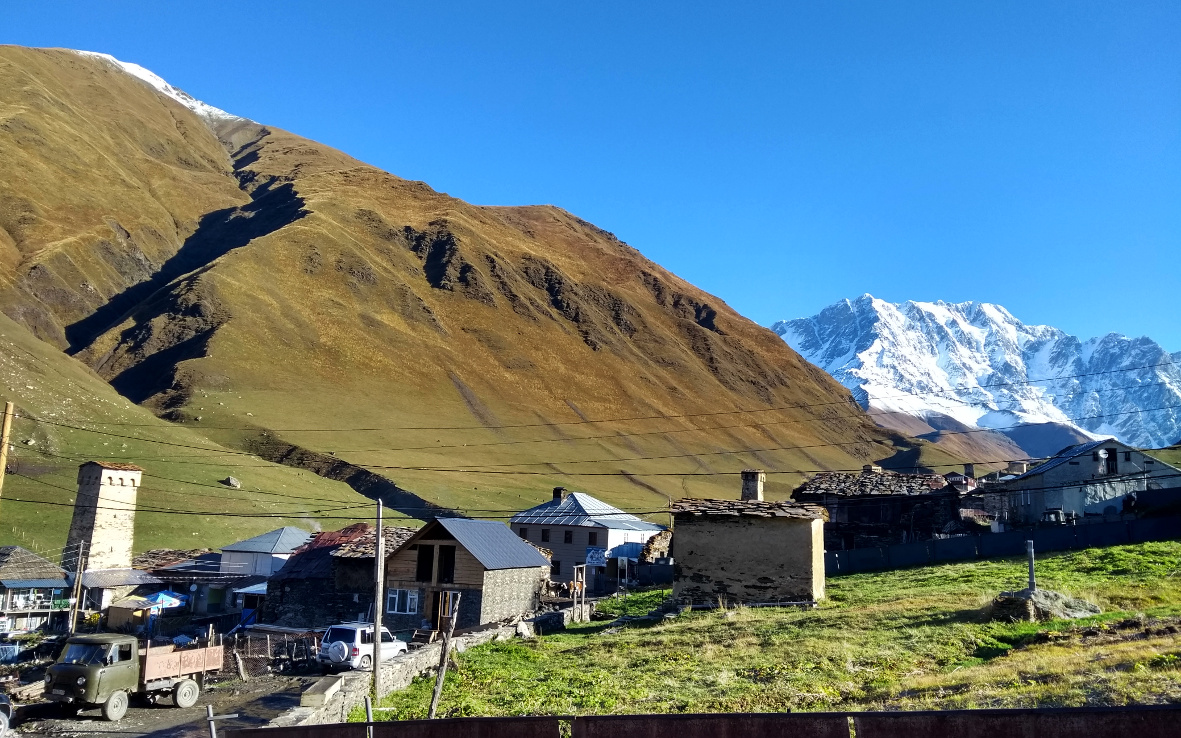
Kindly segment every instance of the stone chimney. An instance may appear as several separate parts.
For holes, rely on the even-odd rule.
[[[564,499],[568,493],[567,488],[558,486],[553,488],[553,501],[560,501]]]
[[[883,470],[881,466],[873,464],[867,464],[863,466],[862,473],[867,474],[882,473]]]
[[[965,463],[963,466],[963,470],[964,476],[968,478],[975,479],[975,469],[973,463]]]
[[[741,472],[742,479],[741,500],[748,501],[762,501],[765,481],[765,473],[763,470],[747,469]]]
[[[143,470],[130,464],[91,461],[81,465],[78,474],[78,490],[67,540],[62,556],[63,568],[71,572],[77,569],[80,554],[84,557],[85,569],[131,568],[136,500]]]

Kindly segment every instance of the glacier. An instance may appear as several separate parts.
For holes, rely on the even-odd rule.
[[[860,404],[871,412],[900,413],[927,420],[946,415],[969,427],[1000,430],[1047,423],[1070,427],[1091,438],[1114,437],[1131,445],[1147,448],[1169,446],[1181,440],[1181,352],[1171,354],[1149,337],[1132,338],[1114,333],[1083,340],[1050,326],[1024,324],[999,305],[981,302],[916,302],[890,303],[866,294],[854,300],[841,300],[811,317],[776,322],[770,328],[806,359],[822,368],[849,389]]]

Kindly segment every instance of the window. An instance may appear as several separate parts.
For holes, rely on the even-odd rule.
[[[122,662],[127,662],[131,661],[133,657],[132,652],[132,644],[122,644],[118,646],[117,654],[113,652],[112,656],[117,656],[114,660]]]
[[[1124,454],[1124,461],[1127,462],[1131,462],[1131,452],[1129,451],[1125,451]]]
[[[519,536],[523,539],[527,539],[528,535],[528,529],[523,527],[519,529]]]
[[[597,532],[588,532],[588,546],[598,546],[598,536]]]
[[[416,580],[420,582],[432,582],[433,578],[434,552],[434,546],[424,545],[419,545],[416,572]]]
[[[1107,449],[1106,466],[1106,474],[1118,474],[1118,450],[1113,448],[1111,449]]]
[[[387,612],[395,614],[418,614],[418,602],[419,594],[418,590],[394,589],[387,592]]]
[[[445,584],[449,584],[454,582],[456,547],[449,545],[439,545],[438,572],[437,583]]]
[[[568,530],[564,532],[564,541],[562,541],[566,544],[573,544],[573,531]]]
[[[381,632],[381,641],[383,644],[387,643],[391,643],[395,642],[393,635],[387,630],[383,629]]]
[[[364,629],[361,634],[361,644],[373,644],[374,640],[374,635],[373,630],[369,629]]]
[[[559,560],[553,560],[551,563],[551,576],[559,576],[562,574],[561,563]]]
[[[550,542],[550,529],[542,529],[541,534],[541,542]]]

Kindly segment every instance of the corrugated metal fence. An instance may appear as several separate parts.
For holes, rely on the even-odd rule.
[[[1172,738],[1178,734],[1181,706],[1061,709],[979,710],[924,712],[798,713],[587,716],[575,717],[470,718],[247,729],[226,731],[226,738],[364,738],[371,733],[374,738],[607,738],[837,738],[995,738],[1005,736],[1048,738],[1115,738],[1132,735],[1141,738]]]
[[[1025,541],[1032,537],[1037,551],[1060,551],[1181,538],[1181,517],[1162,517],[1126,521],[1046,527],[1032,530],[967,536],[888,546],[825,552],[826,575],[832,575],[901,568],[954,561],[1024,555]]]

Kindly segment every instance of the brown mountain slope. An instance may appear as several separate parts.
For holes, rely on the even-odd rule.
[[[51,339],[63,340],[125,396],[200,427],[225,443],[258,447],[276,438],[380,471],[431,501],[478,510],[510,510],[537,499],[554,483],[580,487],[632,508],[664,509],[670,496],[736,494],[736,471],[753,464],[773,471],[770,492],[784,498],[801,470],[851,467],[897,454],[909,442],[871,424],[839,384],[791,351],[778,337],[658,266],[615,237],[555,207],[477,207],[368,166],[320,144],[247,122],[220,125],[218,133],[229,159],[215,157],[218,140],[197,116],[142,84],[101,87],[103,62],[50,52],[5,48],[3,57],[29,80],[4,92],[5,107],[34,129],[118,131],[60,147],[97,149],[77,183],[57,157],[59,145],[22,144],[25,155],[69,192],[124,175],[118,152],[139,162],[139,199],[100,201],[87,211],[54,198],[48,181],[2,185],[4,201],[35,201],[38,216],[10,229],[21,263],[1,299],[5,312]],[[101,253],[135,254],[147,255],[151,270],[121,270]],[[102,236],[108,218],[144,225],[123,241]],[[150,227],[164,236],[151,253],[136,239]],[[30,274],[40,268],[56,289],[35,291]],[[41,89],[51,89],[63,103],[36,107]],[[106,94],[118,103],[80,102],[74,98]],[[128,130],[143,133],[139,150],[127,143]],[[168,211],[176,224],[169,232],[157,211]],[[100,285],[91,270],[117,272]],[[199,172],[178,162],[200,162]]]

